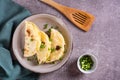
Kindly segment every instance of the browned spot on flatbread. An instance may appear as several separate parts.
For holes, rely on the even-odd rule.
[[[32,38],[35,36],[31,35]]]
[[[28,36],[30,36],[31,33],[29,29],[27,29]]]

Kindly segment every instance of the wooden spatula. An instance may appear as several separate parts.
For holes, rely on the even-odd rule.
[[[88,31],[91,27],[92,24],[94,20],[94,16],[86,12],[72,8],[64,6],[55,2],[52,0],[39,0],[41,1],[49,5],[50,5],[58,10],[62,13],[72,22],[79,28],[85,31]]]

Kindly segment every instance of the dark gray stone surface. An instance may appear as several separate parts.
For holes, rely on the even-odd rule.
[[[84,32],[77,28],[70,22],[61,14],[57,11],[51,7],[45,4],[40,2],[37,0],[14,0],[14,1],[28,9],[29,9],[32,14],[42,13],[46,13],[54,15],[60,18],[64,21],[67,26],[69,30],[72,34],[73,38],[73,45],[74,43],[73,50],[72,55],[71,55],[69,60],[68,61],[63,67],[56,71],[51,73],[43,74],[40,75],[40,79],[38,80],[120,80],[120,0],[55,0],[55,1],[67,6],[75,8],[82,10],[84,10],[92,14],[96,17],[96,19],[90,31],[88,32]],[[99,63],[98,66],[97,70],[93,73],[88,75],[83,74],[79,72],[76,66],[76,61],[79,56],[86,52],[91,53],[95,55],[97,58]]]

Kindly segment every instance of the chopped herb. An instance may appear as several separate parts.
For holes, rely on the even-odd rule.
[[[54,64],[55,64],[55,60],[54,62],[51,63]]]
[[[50,33],[51,33],[51,28],[47,31]]]
[[[43,41],[40,46],[40,48],[43,48],[41,49],[45,48],[45,43]]]
[[[51,31],[51,27],[47,32],[46,30],[46,34],[50,37]]]
[[[65,47],[64,53],[68,52],[67,51],[67,49]]]
[[[55,51],[55,48],[51,48],[51,53]]]
[[[61,46],[56,46],[56,50],[60,50]]]
[[[48,52],[49,51],[52,49],[48,48]]]
[[[50,61],[50,57],[49,58],[48,56],[47,61]]]
[[[59,61],[63,60],[63,55],[59,60],[61,60]]]
[[[50,43],[52,40],[50,37],[49,39]]]
[[[37,56],[35,55],[32,56],[27,58],[27,60],[33,62],[34,64],[38,64]]]
[[[54,28],[52,25],[51,28]]]
[[[47,34],[50,39],[50,34],[47,30],[45,33]]]
[[[26,59],[29,61],[31,61],[31,59],[29,58]]]
[[[37,55],[34,55],[34,59],[37,60]]]
[[[81,68],[86,71],[91,69],[92,68],[94,63],[92,59],[91,60],[91,56],[87,55],[83,55],[85,56],[81,57],[80,62]]]
[[[48,25],[49,24],[44,24],[44,28],[42,29],[47,29]]]
[[[35,40],[31,38],[30,41],[31,41]]]
[[[58,29],[58,26],[51,26],[51,28]]]

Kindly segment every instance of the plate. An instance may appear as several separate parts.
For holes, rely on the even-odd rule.
[[[46,73],[54,71],[58,69],[62,66],[63,66],[70,56],[72,49],[72,42],[71,35],[62,20],[52,15],[46,14],[36,14],[38,15],[34,15],[27,18],[20,23],[16,29],[13,36],[12,44],[13,52],[20,64],[24,67],[34,72],[41,73]],[[44,29],[43,30],[44,26],[43,25],[47,23],[48,25],[49,23],[49,27],[52,26],[57,26],[59,31],[60,31],[65,39],[66,43],[66,48],[67,50],[65,54],[63,59],[60,61],[54,64],[44,64],[36,65],[29,61],[25,58],[23,57],[23,53],[22,49],[24,48],[24,35],[25,21],[30,21],[35,23],[39,28],[40,29],[43,31],[47,31]]]

